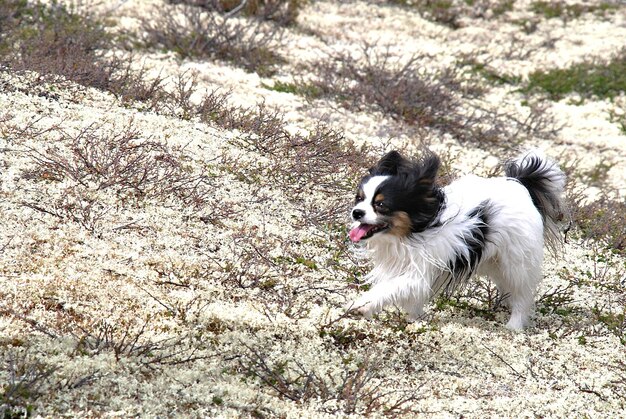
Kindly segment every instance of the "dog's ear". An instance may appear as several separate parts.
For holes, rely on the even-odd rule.
[[[370,175],[397,175],[400,167],[405,165],[406,160],[398,151],[394,150],[384,155],[377,164],[373,167],[369,169]]]
[[[438,156],[434,153],[428,152],[421,160],[417,165],[417,171],[418,183],[426,185],[434,185],[436,180],[438,171],[440,167],[440,160]]]

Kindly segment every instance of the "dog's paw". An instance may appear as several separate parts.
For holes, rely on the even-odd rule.
[[[422,320],[424,316],[424,311],[413,311],[415,312],[411,312],[407,313],[406,320],[411,323],[413,322],[417,322]]]
[[[373,312],[373,306],[369,301],[365,301],[360,299],[353,301],[349,302],[345,307],[346,311],[352,313],[362,316],[368,319],[372,318]]]
[[[518,332],[523,330],[527,325],[528,324],[528,320],[522,317],[518,316],[512,316],[508,322],[507,321],[506,327],[510,330]]]

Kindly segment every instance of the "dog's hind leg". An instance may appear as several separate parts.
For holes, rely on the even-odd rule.
[[[510,259],[506,265],[500,262],[497,270],[490,275],[496,284],[500,293],[505,297],[505,305],[509,307],[511,311],[511,316],[506,326],[510,329],[515,330],[519,330],[527,326],[530,318],[534,311],[534,301],[537,287],[541,279],[541,257],[537,260],[538,255],[534,255],[535,257],[514,263]]]

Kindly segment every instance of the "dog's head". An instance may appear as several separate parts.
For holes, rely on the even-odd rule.
[[[377,164],[369,170],[369,174],[362,179],[358,187],[354,206],[351,213],[353,224],[349,234],[352,241],[357,242],[379,235],[388,234],[400,237],[406,237],[412,233],[422,231],[430,225],[436,217],[443,203],[443,193],[435,182],[440,160],[436,155],[428,153],[421,159],[417,161],[408,160],[396,151],[390,151]]]

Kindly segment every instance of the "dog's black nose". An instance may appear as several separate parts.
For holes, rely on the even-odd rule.
[[[364,215],[365,217],[365,211],[360,209],[354,209],[352,212],[352,217],[355,221],[361,219]]]

